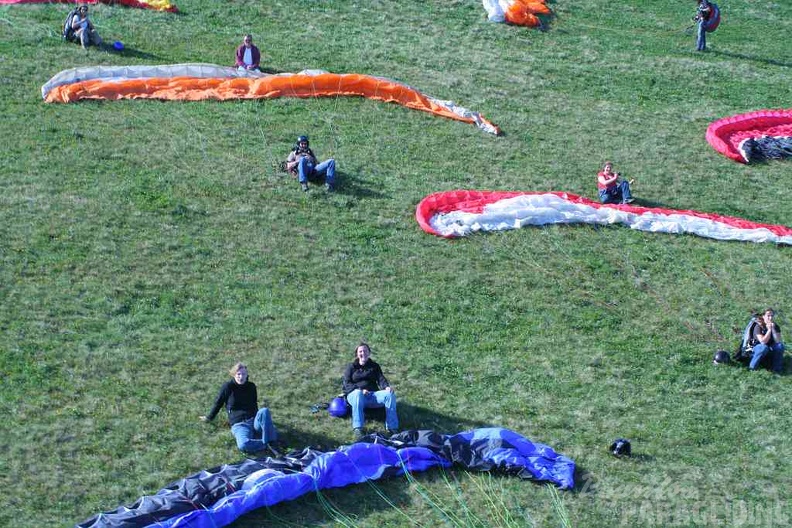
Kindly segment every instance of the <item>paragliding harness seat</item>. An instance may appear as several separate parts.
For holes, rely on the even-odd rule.
[[[753,348],[758,342],[754,337],[754,330],[760,323],[762,317],[758,314],[753,315],[743,331],[742,338],[738,346],[734,356],[735,360],[747,365],[749,364],[753,356]],[[769,366],[770,356],[763,357],[761,362],[762,366]]]

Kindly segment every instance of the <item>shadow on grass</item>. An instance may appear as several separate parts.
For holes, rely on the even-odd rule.
[[[408,403],[399,403],[399,410],[400,424],[402,429],[430,429],[443,434],[455,434],[459,432],[476,428],[496,426],[497,424],[486,423],[457,416],[453,416],[440,413],[430,409]]]
[[[497,425],[446,415],[433,410],[407,403],[399,402],[398,407],[398,412],[400,424],[400,430],[431,430],[443,434],[454,434],[471,429],[497,426]],[[384,431],[385,425],[385,408],[368,408],[366,412],[366,422],[363,426],[367,433],[378,431]],[[352,423],[347,419],[350,429]]]
[[[336,171],[336,186],[334,192],[343,195],[350,195],[361,198],[385,199],[391,197],[374,189],[377,187],[369,184],[371,183],[353,174],[341,171]],[[324,179],[309,178],[309,182],[319,185],[324,183]]]
[[[710,50],[711,55],[718,55],[733,58],[747,60],[764,64],[785,67],[789,68],[792,67],[792,63],[758,57],[742,54],[722,51]]]
[[[288,427],[283,427],[278,425],[278,438],[279,442],[287,451],[296,450],[301,450],[305,448],[310,448],[326,452],[333,451],[337,449],[339,445],[337,438],[333,438],[320,434],[293,429]],[[351,434],[349,443],[351,443]]]

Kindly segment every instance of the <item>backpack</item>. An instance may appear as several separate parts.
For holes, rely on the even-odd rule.
[[[721,13],[718,5],[714,3],[710,3],[711,9],[710,17],[707,20],[705,24],[705,31],[710,32],[714,32],[718,27],[720,23],[721,19]]]
[[[753,348],[757,342],[753,336],[755,327],[760,323],[760,315],[755,313],[751,318],[745,328],[740,342],[733,359],[746,363],[750,362],[753,354]]]
[[[79,8],[75,8],[69,12],[64,22],[62,30],[62,38],[67,41],[72,41],[75,37],[74,31],[72,27],[72,22],[74,17],[78,12]]]

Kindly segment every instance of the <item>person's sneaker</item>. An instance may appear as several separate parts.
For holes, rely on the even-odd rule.
[[[635,200],[634,198],[630,198],[623,201],[624,204],[630,204],[634,202]]]
[[[308,184],[303,182],[302,184],[301,182],[301,187],[302,191],[306,192],[310,191],[309,190]]]
[[[360,440],[361,439],[365,436],[362,428],[354,428],[354,437],[356,441]]]
[[[333,192],[334,190],[333,185],[329,183],[325,183],[325,188],[326,192]]]

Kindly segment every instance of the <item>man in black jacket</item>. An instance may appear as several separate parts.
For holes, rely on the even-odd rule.
[[[386,417],[386,430],[392,434],[398,431],[399,422],[396,407],[396,395],[377,363],[370,359],[371,351],[367,343],[361,343],[356,349],[356,359],[348,365],[345,371],[343,381],[343,392],[352,409],[352,425],[357,439],[363,436],[364,411],[366,407],[385,407]]]

